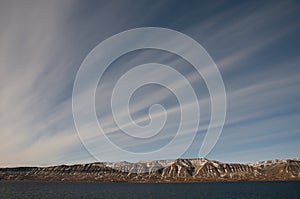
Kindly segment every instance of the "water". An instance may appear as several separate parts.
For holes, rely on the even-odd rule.
[[[10,199],[11,198],[185,198],[183,199],[192,198],[273,198],[300,198],[300,181],[296,182],[244,182],[222,183],[110,183],[76,182],[27,182],[5,181],[0,181],[0,198]]]

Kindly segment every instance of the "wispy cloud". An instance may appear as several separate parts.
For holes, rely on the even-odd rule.
[[[259,2],[234,3],[226,0],[221,4],[210,3],[207,5],[168,1],[154,3],[150,1],[132,2],[127,1],[90,3],[71,1],[34,2],[30,1],[1,1],[0,6],[0,166],[25,165],[41,165],[73,162],[94,161],[81,144],[73,122],[71,98],[73,82],[80,63],[93,47],[108,37],[126,29],[145,26],[159,26],[176,29],[185,33],[201,43],[215,60],[223,76],[228,98],[227,120],[221,138],[209,157],[224,160],[247,161],[243,157],[243,152],[254,160],[279,157],[283,158],[300,155],[295,150],[299,140],[298,119],[300,114],[299,99],[299,58],[298,36],[300,31],[299,22],[299,3],[295,1]],[[151,61],[173,66],[183,74],[196,90],[200,106],[201,118],[198,135],[186,156],[197,156],[194,152],[199,148],[210,119],[210,97],[204,82],[184,60],[161,52],[150,53],[144,52],[123,58],[124,64],[120,63],[115,65],[108,74],[117,74],[138,64]],[[172,94],[163,88],[157,89],[150,88],[151,92],[140,92],[140,101],[135,101],[130,108],[135,122],[142,124],[149,122],[147,108],[156,101],[166,105],[170,119],[163,134],[150,140],[158,146],[169,141],[177,127],[177,121],[180,109]],[[98,105],[99,118],[107,132],[126,148],[133,150],[140,149],[146,151],[157,146],[149,142],[147,146],[129,139],[118,136],[120,132],[113,122],[108,106]],[[108,77],[100,84],[101,92],[96,96],[100,103],[108,100],[115,79]],[[179,89],[184,89],[182,81],[172,81],[173,86]],[[127,114],[127,109],[120,109],[119,115]],[[153,70],[153,74],[158,77],[163,74]],[[182,46],[185,51],[193,53],[187,46]],[[151,117],[161,117],[162,113],[157,113]],[[207,68],[204,72],[209,75],[211,71]],[[109,156],[110,149],[105,149]],[[172,40],[175,46],[177,40]],[[187,103],[182,107],[192,105]],[[117,160],[123,157],[113,157]],[[131,126],[132,122],[124,125]],[[186,134],[193,133],[187,130]]]

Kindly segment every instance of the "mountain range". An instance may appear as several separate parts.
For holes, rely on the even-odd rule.
[[[219,181],[258,181],[289,180],[300,180],[300,159],[272,160],[254,163],[243,164],[239,163],[223,163],[218,161],[201,158],[195,159],[182,159],[168,160],[142,161],[134,163],[126,162],[98,162],[86,164],[64,165],[44,167],[26,167],[4,168],[0,168],[0,180],[23,180],[46,181],[80,181],[103,182],[196,182]]]

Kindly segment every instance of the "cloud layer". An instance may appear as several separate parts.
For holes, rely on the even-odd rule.
[[[225,1],[221,4],[213,3],[187,3],[170,1],[158,2],[143,1],[139,2],[123,1],[87,1],[83,2],[71,1],[29,1],[1,1],[0,6],[0,161],[0,166],[33,165],[43,165],[95,161],[81,143],[75,128],[72,115],[72,89],[77,70],[85,57],[99,42],[119,32],[135,27],[152,26],[171,28],[187,34],[203,45],[215,61],[223,77],[227,93],[228,110],[225,127],[219,141],[208,158],[226,161],[256,161],[264,159],[296,157],[300,155],[298,148],[300,140],[299,120],[300,108],[299,46],[300,40],[298,36],[300,32],[299,14],[300,6],[297,1],[257,2],[243,2]],[[201,112],[199,131],[192,145],[183,157],[196,157],[209,123],[210,115],[210,97],[204,82],[188,63],[178,57],[165,52],[147,50],[140,52],[134,52],[121,58],[114,63],[100,82],[96,96],[97,114],[106,129],[117,142],[127,149],[146,151],[169,142],[174,134],[180,114],[178,104],[170,91],[154,86],[145,88],[137,92],[130,108],[134,121],[144,126],[149,122],[148,107],[155,103],[162,103],[168,111],[170,117],[165,130],[146,145],[135,141],[129,141],[121,136],[112,119],[106,103],[116,78],[126,71],[138,64],[154,62],[170,65],[182,73],[196,90]],[[109,148],[98,153],[106,153],[118,160],[123,158],[114,156]],[[173,84],[181,88],[183,82],[177,81]],[[159,75],[159,71],[152,70],[153,75]],[[176,45],[176,40],[172,41]]]

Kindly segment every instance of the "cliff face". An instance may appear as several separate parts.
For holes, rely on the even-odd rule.
[[[103,181],[101,182],[114,181],[143,182],[157,182],[204,181],[228,181],[251,180],[300,180],[300,159],[280,160],[267,161],[250,164],[237,164],[223,163],[202,158],[198,159],[182,159],[172,160],[150,161],[131,163],[127,162],[105,163],[96,163],[77,165],[66,165],[47,167],[29,167],[7,168],[0,168],[0,179],[5,180],[32,180],[55,181]]]
[[[247,180],[287,180],[300,179],[300,160],[282,160],[262,162],[257,163],[253,164],[232,164],[224,163],[202,159],[196,159],[192,160],[178,160],[171,165],[163,168],[162,176],[169,178],[176,178],[174,179],[183,178],[188,180],[192,179],[196,181],[200,180],[207,181],[224,181]]]

